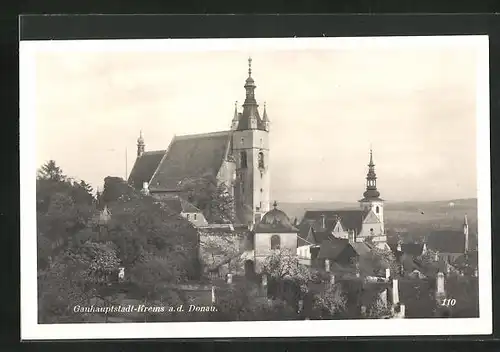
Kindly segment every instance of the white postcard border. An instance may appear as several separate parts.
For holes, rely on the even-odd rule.
[[[199,39],[133,40],[20,41],[20,186],[21,236],[21,336],[23,340],[68,339],[149,338],[216,338],[249,337],[376,336],[446,335],[484,335],[492,333],[491,213],[490,184],[489,74],[488,36],[477,36],[381,37],[334,38]],[[36,126],[35,91],[36,69],[35,54],[39,51],[191,51],[215,50],[252,52],[268,50],[354,49],[364,46],[385,47],[396,46],[400,47],[459,45],[472,45],[477,47],[479,58],[477,96],[477,152],[478,226],[479,278],[480,317],[467,319],[402,319],[254,322],[200,322],[178,323],[148,323],[147,327],[140,323],[44,324],[37,324],[36,215],[36,157]]]

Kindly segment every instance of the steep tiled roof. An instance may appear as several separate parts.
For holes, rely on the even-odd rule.
[[[211,133],[182,136],[175,136],[172,141],[158,169],[155,173],[151,181],[150,190],[154,189],[173,190],[178,189],[181,181],[192,178],[207,176],[209,175],[215,177],[219,171],[226,154],[230,140],[231,132],[227,131]]]
[[[443,253],[465,253],[465,236],[462,231],[454,230],[441,230],[439,231],[435,231],[429,234],[427,238],[427,248]],[[475,236],[469,234],[469,249],[474,248],[477,242]]]
[[[329,259],[334,260],[343,252],[345,248],[349,246],[348,240],[340,239],[328,239],[330,240],[325,240],[321,243],[321,247],[318,256],[319,259]]]
[[[342,226],[343,226],[344,230],[356,230],[357,234],[361,232],[364,215],[363,210],[307,210],[304,215],[301,224],[307,224],[317,230],[322,229],[322,216],[325,216],[326,230],[331,231],[335,226],[337,217],[340,217]]]
[[[401,248],[403,253],[406,254],[416,257],[421,255],[423,250],[423,244],[415,243],[408,243],[404,244],[405,243],[401,244]]]
[[[170,197],[162,200],[162,203],[166,205],[169,208],[177,213],[185,212],[186,213],[201,213],[201,210],[196,207],[195,206],[184,199],[178,196],[172,196]]]
[[[166,150],[161,150],[157,151],[149,151],[144,153],[139,157],[137,158],[129,176],[128,182],[136,189],[142,189],[143,185],[143,182],[150,182],[152,176],[155,171],[159,165],[161,160],[165,154]]]
[[[276,208],[276,204],[274,209],[270,210],[263,216],[261,220],[255,227],[254,231],[261,233],[295,233],[299,231],[298,229],[293,226],[290,220],[286,214],[282,211]]]
[[[355,242],[357,243],[352,243],[351,245],[358,254],[358,255],[362,256],[366,255],[371,252],[371,248],[366,244],[363,242]]]

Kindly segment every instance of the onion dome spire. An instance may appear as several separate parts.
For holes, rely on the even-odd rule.
[[[369,168],[366,178],[366,191],[362,194],[366,198],[377,198],[380,196],[380,192],[377,189],[376,183],[377,177],[375,171],[375,165],[373,161],[373,153],[371,148],[370,151],[370,158],[368,166]]]

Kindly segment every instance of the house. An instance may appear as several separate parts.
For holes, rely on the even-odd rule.
[[[469,235],[469,230],[467,217],[465,214],[463,227],[463,231],[453,230],[438,230],[430,233],[427,238],[427,248],[435,251],[440,258],[451,264],[460,257],[466,253],[471,251],[477,249],[477,235]]]
[[[196,227],[205,227],[209,225],[202,211],[186,200],[181,197],[177,195],[170,195],[169,197],[163,198],[161,202],[170,209],[176,213],[180,215],[187,220]]]
[[[253,253],[253,257],[246,260],[245,267],[249,269],[252,264],[256,273],[260,272],[262,266],[265,260],[277,250],[284,250],[289,252],[293,255],[297,254],[298,234],[299,230],[294,226],[287,215],[277,207],[276,200],[273,205],[273,209],[266,213],[258,223],[253,228]]]
[[[325,240],[321,243],[320,250],[318,256],[318,260],[317,264],[324,267],[326,271],[330,271],[330,264],[336,263],[341,266],[351,266],[357,260],[358,254],[355,250],[349,243],[349,241],[345,239],[340,239],[334,238]]]

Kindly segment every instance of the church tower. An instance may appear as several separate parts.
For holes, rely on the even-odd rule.
[[[255,95],[256,86],[252,74],[252,59],[248,58],[248,75],[244,87],[246,92],[246,96],[243,106],[243,111],[239,113],[236,106],[232,124],[233,133],[232,138],[233,153],[236,164],[236,177],[234,190],[235,210],[237,218],[241,224],[253,224],[260,221],[261,216],[270,210],[270,185],[269,162],[269,121],[265,106],[262,119],[260,116]]]
[[[142,131],[140,131],[140,135],[138,139],[137,140],[137,157],[143,156],[142,155],[145,151],[145,144],[144,139],[142,135]]]
[[[366,190],[363,194],[363,198],[359,202],[362,209],[366,211],[372,210],[378,218],[383,226],[384,222],[384,200],[380,198],[380,193],[377,189],[376,180],[377,182],[377,177],[375,171],[375,165],[373,161],[373,154],[370,148],[370,158],[368,166],[369,168],[366,178]]]

